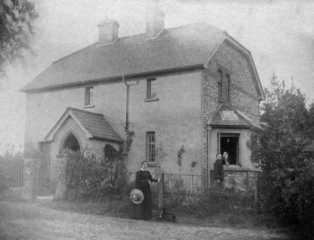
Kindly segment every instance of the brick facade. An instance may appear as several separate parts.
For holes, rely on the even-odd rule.
[[[230,74],[231,83],[230,90],[230,103],[236,107],[240,109],[254,121],[259,122],[259,103],[258,94],[256,89],[256,85],[253,79],[253,75],[250,69],[249,63],[246,57],[241,53],[237,50],[226,43],[223,43],[209,62],[207,66],[208,70],[204,72],[205,74],[205,80],[210,81],[210,85],[215,87],[210,91],[210,96],[218,102],[218,91],[217,80],[218,78],[216,74],[220,66],[221,66],[228,70]],[[226,80],[224,78],[223,87],[223,92],[225,92]]]
[[[225,170],[224,177],[224,187],[227,188],[233,188],[237,190],[244,191],[251,191],[255,190],[256,186],[256,182],[259,172],[259,171],[254,170],[250,169],[246,169],[244,170],[236,170],[238,171],[230,170]],[[211,178],[210,176],[211,182],[211,186],[214,182],[214,173],[212,169],[210,172]]]
[[[213,141],[214,136],[209,137],[211,129],[207,124],[213,118],[219,104],[218,97],[218,69],[222,69],[226,73],[230,75],[230,97],[229,104],[230,104],[238,109],[258,124],[260,119],[259,110],[260,101],[254,80],[254,75],[250,67],[250,63],[245,55],[229,44],[224,42],[219,48],[207,64],[207,68],[203,72],[203,106],[204,130],[203,134],[204,142],[204,153],[203,157],[204,163],[204,176],[212,175],[212,171],[209,170],[215,160],[213,151],[217,149],[209,149],[210,141]],[[247,170],[247,172],[243,172],[240,167],[239,169],[226,172],[226,184],[237,183],[238,187],[243,186],[245,181],[249,181],[251,175],[256,173],[253,171]],[[224,76],[222,86],[222,92],[226,93],[227,80]],[[249,161],[249,153],[245,153],[244,161]],[[245,147],[242,151],[250,151]],[[251,165],[245,162],[246,167]]]

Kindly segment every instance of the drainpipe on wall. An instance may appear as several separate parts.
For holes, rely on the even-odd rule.
[[[206,135],[207,139],[207,177],[206,175],[207,181],[207,188],[210,188],[210,164],[209,162],[210,158],[211,146],[211,142],[210,137],[211,127],[209,127],[208,124],[206,128],[207,132],[207,137]]]
[[[127,87],[126,90],[126,115],[125,126],[125,130],[128,130],[129,128],[129,98],[130,86],[137,85],[139,84],[139,80],[135,80],[137,81],[132,83],[127,83],[125,80],[124,75],[122,75],[122,80],[126,86]]]
[[[125,130],[128,130],[129,124],[129,90],[130,86],[125,82],[125,79],[123,75],[122,74],[122,79],[124,83],[126,86],[126,115],[125,126]]]

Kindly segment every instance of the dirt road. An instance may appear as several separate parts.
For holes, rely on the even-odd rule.
[[[83,214],[59,211],[43,207],[38,203],[0,202],[0,239],[5,240],[22,240],[26,239],[39,240],[63,240],[67,239],[84,240],[89,239],[120,240],[125,239],[130,240],[134,239],[139,240],[175,239],[186,240],[196,239],[217,240],[248,240],[285,239],[281,236],[264,231],[218,228],[201,227],[159,222],[136,220]]]

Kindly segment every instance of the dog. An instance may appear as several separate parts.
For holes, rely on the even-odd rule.
[[[162,208],[158,211],[160,211],[159,214],[159,218],[162,220],[170,222],[176,222],[176,216],[174,214],[167,212],[165,207]]]

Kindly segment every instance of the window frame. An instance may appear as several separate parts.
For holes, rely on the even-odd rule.
[[[217,82],[218,94],[218,102],[222,102],[220,103],[226,102],[230,102],[231,100],[231,94],[230,96],[231,90],[231,78],[232,72],[230,72],[227,68],[222,65],[218,63],[217,64]]]
[[[146,152],[146,161],[147,161],[149,166],[153,165],[157,163],[156,160],[156,132],[154,131],[148,131],[150,132],[146,132],[146,146],[145,144]],[[152,136],[154,137],[154,141],[150,141],[150,137]],[[153,146],[153,148],[152,158],[151,156],[151,150],[152,148],[149,146]],[[151,161],[151,157],[153,160],[154,161]]]
[[[225,74],[226,78],[226,102],[230,102],[230,81],[231,83],[230,74],[228,73]]]
[[[218,70],[218,100],[219,102],[223,102],[223,77],[224,73],[223,70],[219,69]]]
[[[147,79],[146,84],[147,84],[146,89],[146,99],[144,100],[149,101],[156,101],[158,100],[157,96],[156,85],[157,79],[155,78],[149,78],[151,79]]]
[[[237,138],[237,142],[236,151],[237,151],[236,158],[236,164],[230,164],[230,166],[235,166],[242,167],[242,165],[240,159],[240,150],[241,152],[240,145],[240,140],[241,134],[239,133],[232,133],[218,132],[217,135],[217,153],[219,153],[224,154],[221,151],[221,138],[231,137],[235,137]]]
[[[85,87],[85,92],[84,107],[93,107],[94,105],[94,87],[92,86],[87,86],[89,87]]]

